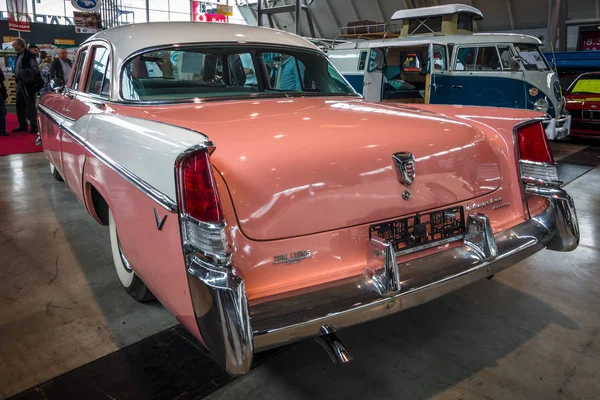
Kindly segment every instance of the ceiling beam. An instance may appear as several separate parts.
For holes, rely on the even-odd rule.
[[[600,18],[600,0],[596,0],[595,3],[596,14],[596,18]]]
[[[511,29],[512,30],[514,31],[516,29],[515,24],[513,10],[511,2],[511,0],[506,0],[506,3],[508,11],[509,21]]]
[[[387,21],[387,19],[382,10],[381,3],[380,5],[380,0],[375,0],[375,4],[378,11],[381,17],[383,23]],[[599,1],[600,1],[600,0],[596,0]]]
[[[336,35],[340,34],[339,33],[339,28],[340,30],[341,26],[337,16],[334,12],[330,3],[329,0],[324,0],[325,3],[331,15],[334,22],[335,22],[337,31]]]
[[[356,5],[355,5],[353,0],[348,0],[350,4],[352,10],[356,20],[360,20],[360,19]]]

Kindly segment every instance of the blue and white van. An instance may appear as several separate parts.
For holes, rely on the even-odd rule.
[[[412,25],[416,31],[427,29],[421,34],[413,33],[404,37],[381,40],[356,40],[340,44],[327,52],[330,60],[356,90],[368,100],[389,102],[474,105],[532,109],[546,113],[551,119],[546,128],[548,139],[560,139],[569,135],[570,119],[565,110],[565,103],[557,75],[538,48],[542,44],[537,38],[519,34],[472,33],[472,21],[482,14],[475,8],[463,5],[451,5],[398,11],[392,19],[404,19],[403,34]],[[440,34],[437,29],[451,30],[453,34]],[[449,23],[457,23],[452,28],[448,28]],[[441,22],[432,21],[438,16]]]

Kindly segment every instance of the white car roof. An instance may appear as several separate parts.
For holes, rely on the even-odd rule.
[[[457,45],[466,44],[471,44],[475,45],[497,43],[509,43],[518,44],[516,43],[542,45],[540,40],[532,36],[522,34],[500,33],[478,33],[476,34],[452,35],[426,36],[414,36],[406,38],[402,37],[383,40],[361,40],[357,42],[343,43],[335,46],[333,50],[345,50],[359,48],[388,47],[414,45],[424,45],[429,43],[444,44],[453,44]]]
[[[132,54],[144,49],[180,44],[226,43],[239,44],[248,43],[267,44],[298,47],[314,50],[319,50],[316,46],[301,37],[291,33],[268,28],[258,27],[236,24],[197,22],[154,22],[124,25],[99,32],[88,39],[85,43],[98,39],[108,40],[114,47],[116,58],[120,63]]]
[[[394,13],[391,20],[399,20],[424,17],[428,17],[446,15],[458,13],[464,13],[473,14],[476,19],[483,19],[483,13],[477,8],[463,4],[451,4],[445,5],[399,10]]]

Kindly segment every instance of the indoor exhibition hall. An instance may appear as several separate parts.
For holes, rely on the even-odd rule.
[[[600,400],[600,0],[0,0],[0,400],[235,400],[239,399]]]

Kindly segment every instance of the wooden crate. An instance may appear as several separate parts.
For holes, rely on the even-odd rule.
[[[5,81],[5,86],[7,90],[7,93],[6,104],[15,104],[16,102],[16,82],[14,78],[12,78]]]

